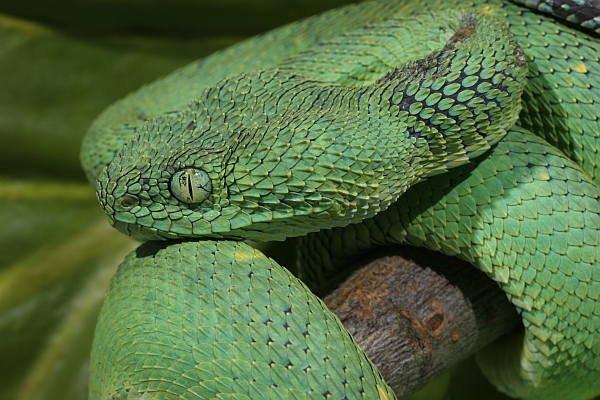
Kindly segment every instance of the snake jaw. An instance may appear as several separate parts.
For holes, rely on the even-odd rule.
[[[175,234],[167,232],[163,232],[152,228],[133,223],[128,223],[113,219],[109,219],[109,224],[120,232],[135,239],[143,241],[150,240],[165,240],[176,239],[180,237]]]

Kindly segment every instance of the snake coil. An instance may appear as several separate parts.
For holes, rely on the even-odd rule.
[[[571,25],[594,29],[596,20],[575,6],[562,23],[536,10],[555,12],[558,1],[524,2],[534,10],[503,0],[377,0],[334,10],[254,38],[177,71],[110,106],[91,127],[83,143],[81,160],[112,226],[124,233],[149,241],[128,256],[114,277],[99,319],[92,351],[90,399],[293,398],[390,399],[396,396],[344,327],[309,290],[338,272],[348,261],[376,246],[405,243],[431,248],[469,261],[499,284],[522,317],[525,330],[480,354],[483,371],[498,388],[511,396],[529,399],[585,399],[600,393],[600,195],[596,180],[599,160],[600,44],[596,35]],[[302,235],[301,280],[240,240],[279,240]]]

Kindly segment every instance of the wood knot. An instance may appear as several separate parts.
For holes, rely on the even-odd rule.
[[[443,312],[441,303],[435,299],[431,303],[431,309],[433,310],[433,314],[424,319],[423,324],[428,330],[430,335],[436,337],[436,338],[442,335],[445,329],[446,325],[446,321]]]

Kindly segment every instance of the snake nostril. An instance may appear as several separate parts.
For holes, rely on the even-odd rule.
[[[119,205],[122,210],[128,210],[138,204],[138,200],[128,195],[124,196],[126,197],[121,198],[118,202]]]

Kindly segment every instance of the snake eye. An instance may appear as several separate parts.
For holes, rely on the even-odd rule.
[[[212,184],[210,178],[206,172],[202,170],[191,168],[186,168],[175,173],[172,177],[170,183],[170,188],[173,195],[180,201],[187,204],[197,204],[201,203],[208,198],[212,190]]]

